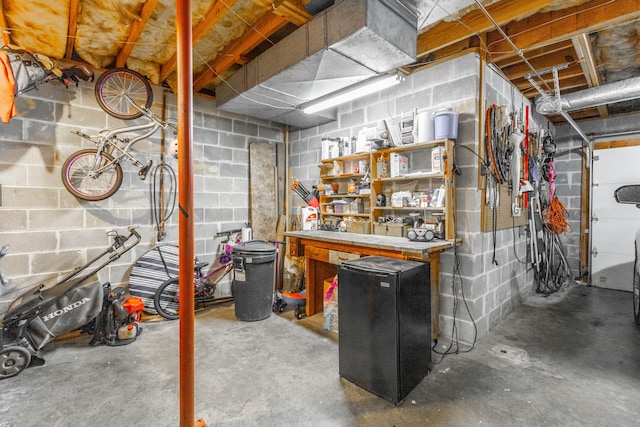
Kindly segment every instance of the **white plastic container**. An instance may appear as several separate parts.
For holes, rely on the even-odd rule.
[[[317,208],[312,207],[308,206],[302,208],[302,228],[304,231],[311,230],[317,230],[318,216]]]
[[[415,142],[427,142],[431,141],[435,139],[434,132],[434,119],[433,114],[425,111],[418,113],[416,120],[417,126],[416,139],[418,140]]]
[[[458,113],[449,108],[448,109],[440,110],[434,113],[434,137],[436,140],[443,139],[457,139],[458,129]]]

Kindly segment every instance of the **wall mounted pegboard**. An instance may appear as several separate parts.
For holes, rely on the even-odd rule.
[[[526,201],[523,195],[513,194],[519,190],[521,178],[527,175],[527,169],[528,139],[525,135],[528,124],[522,130],[516,124],[515,114],[509,113],[508,108],[503,106],[491,105],[485,111],[483,143],[481,144],[482,158],[486,159],[485,176],[480,177],[480,187],[483,191],[484,201],[481,210],[481,231],[486,232],[511,228],[527,224],[527,216]]]
[[[528,210],[523,208],[523,196],[518,196],[518,204],[520,212],[519,216],[513,216],[512,202],[514,201],[511,189],[506,185],[497,185],[498,197],[498,204],[496,208],[492,208],[487,203],[483,203],[481,211],[481,231],[488,232],[495,230],[503,230],[528,224]],[[486,201],[486,193],[488,190],[485,183],[483,190],[483,194]]]

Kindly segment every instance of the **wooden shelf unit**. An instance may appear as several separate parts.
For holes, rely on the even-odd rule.
[[[453,174],[454,140],[445,139],[433,141],[416,143],[380,149],[369,152],[321,160],[321,181],[325,190],[320,197],[320,218],[334,216],[351,216],[370,219],[370,232],[373,232],[373,226],[381,216],[390,217],[408,217],[410,213],[416,213],[427,223],[442,223],[444,227],[444,240],[454,241],[456,232],[453,228],[455,207],[455,192]],[[337,213],[330,208],[340,199],[359,199],[367,199],[369,206],[364,212],[350,213],[351,211]],[[369,169],[370,191],[366,194],[355,194],[347,192],[350,179],[358,182],[365,177],[365,166]],[[392,169],[390,160],[397,155],[406,157],[406,169],[402,175],[391,176]],[[410,191],[412,200],[402,200],[402,206],[390,206],[389,198],[394,192]],[[441,159],[435,168],[432,163],[433,149],[437,149]],[[443,193],[443,205],[434,205],[435,197],[441,190]],[[378,196],[384,196],[385,206],[378,206],[379,202]],[[322,174],[326,171],[333,171],[329,174]],[[386,169],[381,166],[386,162]],[[336,193],[332,192],[335,185]],[[338,165],[338,170],[332,167]]]

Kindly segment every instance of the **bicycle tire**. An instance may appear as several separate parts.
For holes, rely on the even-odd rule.
[[[123,178],[123,174],[121,166],[117,163],[99,175],[92,176],[87,172],[92,169],[98,150],[94,149],[85,149],[74,153],[63,163],[61,174],[63,184],[68,191],[77,198],[88,201],[99,201],[108,198],[117,192],[121,185]],[[114,157],[105,152],[101,152],[101,156],[103,164],[112,163],[115,161]]]
[[[634,318],[636,326],[640,327],[640,273],[637,268],[638,260],[638,255],[636,250],[634,261],[634,268],[633,291]]]
[[[154,295],[154,307],[159,314],[166,319],[171,320],[175,320],[179,318],[179,301],[178,297],[179,287],[179,279],[175,277],[167,280],[159,286]]]
[[[94,89],[96,99],[101,108],[108,114],[116,118],[124,120],[130,120],[138,118],[142,116],[142,112],[132,106],[125,96],[127,95],[139,106],[148,109],[153,105],[153,92],[150,84],[146,78],[140,74],[132,70],[124,69],[112,69],[102,74],[97,80]]]

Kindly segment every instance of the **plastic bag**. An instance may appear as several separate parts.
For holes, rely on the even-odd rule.
[[[338,288],[337,275],[328,288],[324,296],[323,312],[324,316],[324,321],[323,325],[324,329],[331,331],[338,332]]]

